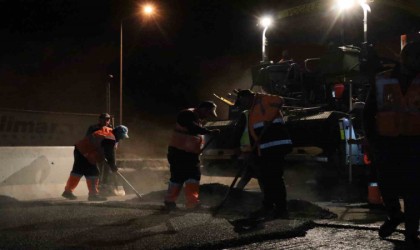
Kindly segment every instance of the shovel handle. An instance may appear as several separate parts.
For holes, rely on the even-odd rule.
[[[116,171],[116,172],[126,183],[135,193],[139,199],[142,199],[142,194],[138,193],[138,192],[125,177],[118,171]]]

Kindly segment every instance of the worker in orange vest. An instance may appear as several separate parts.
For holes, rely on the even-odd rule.
[[[169,182],[167,191],[164,199],[165,209],[169,211],[176,209],[176,201],[184,184],[186,185],[184,190],[186,201],[185,208],[190,209],[199,207],[199,185],[201,177],[199,162],[199,157],[204,141],[202,135],[211,134],[217,134],[221,131],[217,129],[210,130],[203,127],[204,119],[212,117],[217,117],[216,111],[217,105],[211,101],[204,101],[196,108],[192,108],[183,110],[178,114],[176,124],[169,144],[167,157],[170,165],[170,170],[171,176]]]
[[[105,127],[96,131],[91,134],[86,136],[80,141],[76,143],[74,151],[74,162],[73,167],[63,193],[62,196],[67,199],[74,200],[78,198],[73,193],[73,191],[77,186],[82,176],[85,176],[89,192],[88,201],[103,201],[108,199],[99,195],[98,185],[99,183],[99,171],[96,164],[106,161],[113,172],[119,171],[118,170],[115,159],[115,147],[116,143],[123,139],[128,138],[128,127],[121,125],[110,131]]]
[[[285,185],[283,178],[284,168],[284,156],[292,151],[292,142],[284,121],[281,109],[284,103],[284,99],[279,96],[259,93],[255,93],[250,90],[240,90],[237,96],[237,102],[240,107],[245,110],[249,110],[248,123],[248,132],[250,137],[254,155],[255,153],[256,164],[259,168],[259,181],[263,188],[263,195],[264,195],[262,207],[253,213],[249,216],[259,219],[265,219],[284,218],[288,217],[287,202],[287,195]]]
[[[420,42],[414,42],[406,45],[401,52],[401,63],[393,69],[383,72],[377,75],[375,84],[371,88],[366,103],[363,116],[366,136],[374,152],[374,160],[377,167],[379,187],[388,216],[379,230],[379,237],[384,238],[390,236],[401,222],[405,222],[405,241],[409,249],[420,249],[418,234],[420,211],[420,84]],[[399,200],[402,196],[404,203],[404,214],[401,210]]]

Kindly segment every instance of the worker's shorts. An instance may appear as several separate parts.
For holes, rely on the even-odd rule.
[[[98,176],[99,176],[99,171],[96,165],[91,164],[75,147],[74,152],[74,161],[73,168],[71,172],[72,173],[78,175],[82,175],[91,177]]]
[[[170,167],[171,176],[170,181],[176,183],[183,184],[187,179],[192,179],[200,181],[201,177],[201,173],[199,163],[199,158],[198,154],[190,153],[174,149],[176,150],[168,150],[168,154],[167,156]]]

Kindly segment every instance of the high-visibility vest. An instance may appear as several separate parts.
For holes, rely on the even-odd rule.
[[[169,145],[170,146],[190,153],[194,153],[199,154],[203,145],[204,141],[202,135],[195,134],[191,134],[186,127],[181,126],[180,124],[176,123],[172,135]],[[194,112],[196,110],[194,109],[187,109]],[[200,121],[197,122],[201,125]]]
[[[384,136],[396,137],[397,136],[420,136],[420,74],[412,81],[405,94],[402,94],[398,79],[388,77],[386,73],[385,73],[378,76],[376,82],[376,95],[377,105],[376,124],[377,130],[379,135]]]
[[[292,142],[286,127],[281,110],[283,104],[283,100],[280,96],[257,93],[254,99],[254,102],[250,110],[249,117],[248,128],[252,137],[257,144],[258,153],[261,154],[261,150],[268,149],[274,147],[284,147],[291,148]],[[260,138],[259,138],[263,129],[265,134]],[[268,127],[264,130],[268,123],[272,123]]]
[[[244,129],[244,130],[240,139],[240,148],[241,152],[251,152],[252,148],[250,138],[248,127],[248,122],[249,112],[250,111],[246,110],[242,112],[245,116],[246,123]]]
[[[78,151],[92,164],[94,165],[98,163],[102,163],[105,159],[103,147],[101,145],[102,141],[106,139],[116,141],[115,137],[112,132],[112,129],[105,127],[101,129],[96,131],[89,135],[84,137],[81,141],[77,142],[75,146]]]

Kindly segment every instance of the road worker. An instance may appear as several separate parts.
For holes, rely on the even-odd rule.
[[[100,194],[106,196],[117,195],[122,196],[126,195],[123,187],[118,181],[116,176],[112,172],[112,171],[105,162],[101,162],[103,163],[98,163],[98,167],[100,172],[100,181],[99,186]],[[86,135],[89,135],[96,131],[101,129],[105,129],[112,130],[111,115],[107,113],[101,113],[98,118],[98,122],[88,127]],[[116,146],[117,149],[117,143]]]
[[[73,193],[73,191],[77,186],[82,176],[85,176],[89,192],[88,201],[103,201],[107,199],[99,195],[98,185],[99,183],[99,171],[96,164],[106,161],[112,171],[116,172],[118,170],[115,159],[115,144],[123,139],[128,138],[128,127],[121,125],[111,130],[105,128],[97,130],[91,134],[86,136],[80,141],[76,143],[74,151],[74,162],[73,167],[63,193],[62,196],[67,199],[74,200],[78,198]]]
[[[216,111],[217,105],[211,101],[204,101],[196,108],[192,108],[183,110],[178,114],[175,127],[169,144],[167,157],[170,167],[170,172],[171,176],[169,182],[167,192],[164,198],[165,209],[169,211],[176,209],[176,201],[185,182],[185,187],[184,191],[186,200],[185,208],[190,209],[199,207],[199,184],[201,177],[199,162],[199,155],[204,142],[202,135],[211,134],[217,134],[221,131],[217,129],[210,130],[203,127],[204,119],[212,117],[217,117]]]
[[[375,84],[372,86],[366,102],[363,117],[366,137],[374,151],[374,159],[377,167],[379,187],[388,217],[379,230],[379,237],[384,238],[390,236],[401,222],[405,222],[405,241],[409,249],[420,249],[418,234],[420,206],[420,79],[420,42],[413,42],[406,45],[401,52],[400,57],[401,62],[395,68],[381,73],[377,75]],[[401,209],[399,200],[402,196],[404,203],[404,214]]]
[[[288,216],[286,194],[286,190],[283,178],[284,166],[284,156],[292,151],[292,142],[284,122],[281,110],[284,103],[283,98],[279,96],[257,93],[247,90],[240,90],[238,94],[237,104],[244,110],[249,110],[248,123],[248,131],[251,138],[251,143],[259,171],[259,180],[263,188],[263,203],[261,208],[250,215],[250,217],[265,219],[284,218]]]
[[[88,127],[86,134],[86,136],[91,134],[96,131],[101,129],[104,127],[108,128],[111,130],[112,130],[111,117],[111,115],[107,113],[101,113],[99,116],[98,121],[99,122]]]

